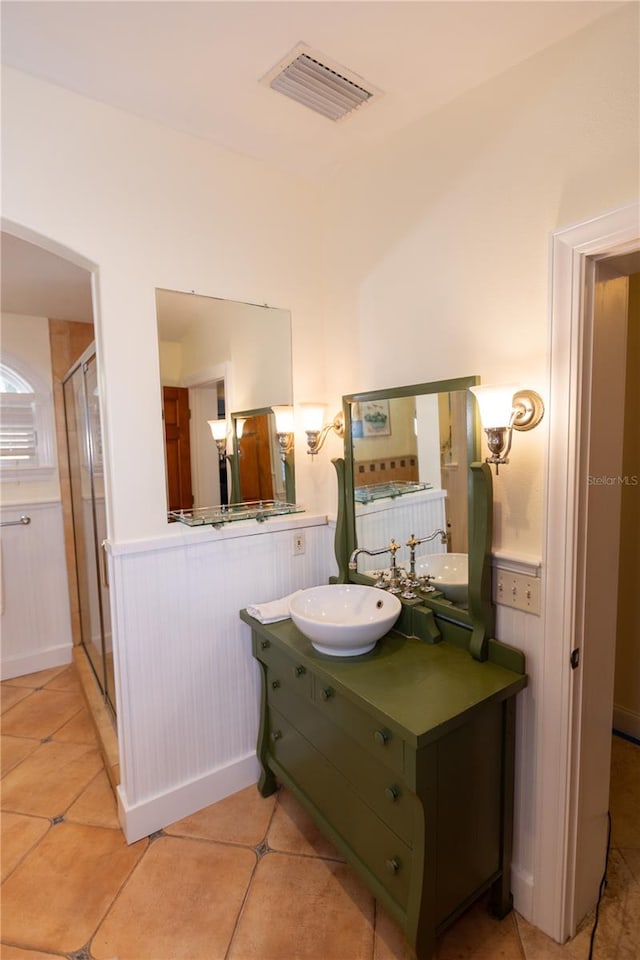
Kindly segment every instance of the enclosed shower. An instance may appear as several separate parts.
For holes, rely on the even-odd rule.
[[[103,544],[107,535],[104,486],[103,453],[95,345],[91,344],[68,373],[63,382],[64,404],[69,466],[81,641],[105,703],[115,718],[116,706],[107,560]]]

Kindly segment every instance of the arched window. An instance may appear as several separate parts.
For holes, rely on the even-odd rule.
[[[51,399],[49,393],[40,389],[36,378],[13,362],[0,362],[0,466],[3,476],[11,480],[17,473],[23,475],[27,471],[33,472],[34,468],[52,468],[55,463],[53,453],[53,423]]]

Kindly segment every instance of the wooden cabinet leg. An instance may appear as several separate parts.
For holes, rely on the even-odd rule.
[[[491,886],[490,911],[495,917],[502,918],[510,912],[513,906],[513,899],[510,889],[510,875],[513,841],[515,758],[515,698],[509,698],[503,705],[502,781],[502,830],[500,863],[502,872],[500,878]]]
[[[276,778],[270,768],[263,765],[257,786],[261,796],[266,798],[276,792],[277,788]]]
[[[258,790],[263,797],[267,797],[273,794],[277,789],[277,783],[274,775],[267,763],[268,725],[268,705],[266,684],[267,680],[267,668],[262,662],[258,661],[260,666],[261,686],[261,705],[260,722],[257,745],[257,755],[261,768],[261,772],[258,782]]]

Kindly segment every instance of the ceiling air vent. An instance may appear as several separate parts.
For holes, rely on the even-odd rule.
[[[297,47],[288,58],[263,79],[264,83],[283,94],[334,121],[340,120],[352,111],[370,100],[378,91],[366,88],[334,67],[323,62],[303,44]]]

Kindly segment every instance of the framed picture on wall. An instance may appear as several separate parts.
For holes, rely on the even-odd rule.
[[[388,436],[391,435],[391,429],[389,409],[389,400],[364,401],[359,404],[362,421],[362,432],[364,437]]]

